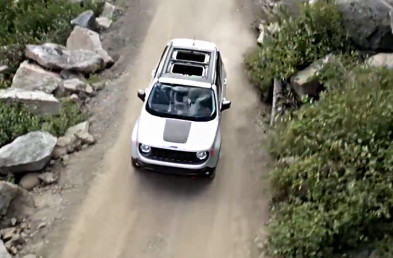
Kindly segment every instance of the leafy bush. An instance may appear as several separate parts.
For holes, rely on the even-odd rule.
[[[250,76],[254,83],[264,91],[271,91],[272,82],[274,78],[285,80],[298,71],[304,68],[314,61],[323,57],[331,53],[335,54],[348,53],[351,49],[351,42],[350,42],[343,25],[341,14],[336,5],[325,2],[319,2],[312,5],[306,4],[300,7],[300,14],[295,18],[290,18],[284,17],[280,22],[280,30],[272,39],[255,51],[246,57],[246,64],[250,72]],[[270,94],[264,93],[264,97]]]
[[[59,113],[53,116],[44,116],[42,119],[42,128],[47,131],[56,136],[60,136],[64,135],[67,129],[72,126],[86,120],[86,115],[82,112],[77,104],[69,101],[63,101]]]
[[[59,113],[53,116],[45,115],[46,116],[31,114],[24,106],[17,104],[5,104],[0,102],[0,147],[10,142],[16,138],[29,132],[39,130],[45,130],[56,136],[64,135],[65,131],[70,127],[85,120],[86,116],[79,108],[77,104],[67,101],[62,101]]]
[[[14,139],[19,136],[27,133],[31,131],[40,130],[40,119],[36,116],[29,113],[25,108],[20,105],[8,105],[0,102],[0,146],[1,146],[10,142]]]
[[[72,29],[70,21],[82,12],[91,8],[97,14],[103,9],[103,2],[94,3],[94,1],[85,1],[80,4],[76,4],[72,3],[68,0],[21,0],[17,1],[11,0],[1,0],[0,5],[0,64],[6,64],[13,67],[17,67],[20,62],[23,58],[23,52],[25,44],[38,44],[46,41],[55,43],[64,44]]]
[[[391,144],[393,139],[393,71],[382,69],[358,68],[347,77],[338,77],[338,85],[322,95],[321,100],[311,105],[307,105],[292,114],[287,115],[272,134],[271,148],[273,155],[280,159],[292,161],[278,165],[271,175],[271,182],[275,197],[274,216],[270,224],[269,247],[272,254],[288,257],[329,257],[335,253],[342,252],[368,242],[382,239],[393,232],[392,227],[386,226],[392,222],[393,204],[393,148]]]

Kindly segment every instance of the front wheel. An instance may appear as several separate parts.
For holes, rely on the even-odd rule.
[[[131,158],[131,164],[133,168],[139,169],[141,167],[139,163],[138,163],[136,159]]]
[[[206,177],[210,180],[213,180],[215,178],[216,172],[216,168],[214,168],[209,171],[210,172],[208,176]]]

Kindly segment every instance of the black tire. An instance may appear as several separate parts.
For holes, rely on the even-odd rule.
[[[141,167],[135,159],[131,158],[131,163],[132,167],[136,169],[140,169]]]
[[[211,169],[210,174],[206,177],[210,180],[213,180],[215,178],[216,174],[216,168],[212,168],[214,169]]]

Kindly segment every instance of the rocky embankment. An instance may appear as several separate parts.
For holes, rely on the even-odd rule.
[[[49,42],[41,45],[27,45],[24,51],[27,59],[21,63],[13,77],[11,87],[0,90],[0,101],[8,105],[20,104],[26,107],[30,112],[41,115],[57,115],[61,107],[60,102],[64,100],[75,102],[82,109],[86,109],[86,104],[105,87],[105,82],[92,82],[91,78],[113,65],[115,61],[102,46],[99,33],[109,29],[114,19],[120,15],[122,10],[109,3],[105,3],[104,9],[100,17],[95,17],[93,11],[85,11],[71,21],[74,28],[68,38],[66,46],[55,44]],[[96,142],[95,137],[89,131],[90,121],[84,121],[67,129],[63,136],[56,137],[45,131],[40,130],[27,133],[18,137],[10,143],[0,147],[0,241],[0,257],[4,258],[13,256],[18,257],[32,258],[37,256],[31,254],[24,256],[19,255],[28,239],[34,236],[37,230],[46,227],[45,221],[38,223],[30,223],[29,217],[34,211],[36,204],[30,191],[54,184],[60,179],[61,173],[52,171],[52,167],[59,165],[66,166],[71,154],[85,149]],[[0,69],[0,75],[11,73],[8,67],[3,65]]]

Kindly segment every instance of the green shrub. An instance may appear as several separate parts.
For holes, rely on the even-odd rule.
[[[39,117],[31,114],[22,106],[16,104],[12,105],[8,105],[0,102],[0,146],[1,146],[10,142],[14,139],[19,136],[27,133],[31,131],[40,130],[40,121]]]
[[[343,25],[341,14],[336,5],[324,2],[319,2],[312,5],[307,4],[300,6],[300,15],[295,18],[289,18],[285,17],[280,22],[280,31],[272,39],[251,54],[246,57],[246,64],[250,72],[251,78],[256,85],[264,91],[271,91],[272,82],[274,78],[285,80],[298,71],[304,68],[314,61],[323,57],[331,53],[335,54],[348,53],[351,49],[351,42],[350,42]],[[265,96],[270,94],[264,93]]]
[[[60,110],[58,114],[53,116],[44,116],[42,120],[42,126],[43,130],[47,131],[56,136],[60,136],[64,135],[67,129],[72,126],[85,120],[86,120],[87,116],[81,111],[79,106],[75,103],[68,101],[63,101]]]
[[[62,136],[68,128],[82,121],[86,120],[87,116],[82,112],[77,104],[67,101],[62,101],[60,110],[58,114],[52,116],[46,115],[45,116],[32,114],[23,106],[18,104],[5,104],[0,102],[0,147],[10,142],[16,138],[29,132],[39,130],[44,130],[49,132],[55,136]]]
[[[288,257],[328,257],[335,253],[343,252],[380,239],[393,232],[387,225],[392,222],[393,204],[393,148],[391,144],[393,139],[393,71],[383,69],[357,68],[347,77],[339,77],[338,84],[323,94],[319,102],[302,106],[300,110],[287,115],[272,134],[271,150],[273,155],[279,159],[292,157],[292,161],[285,165],[281,164],[270,174],[275,203],[273,208],[274,216],[270,224],[269,247],[271,253]]]

